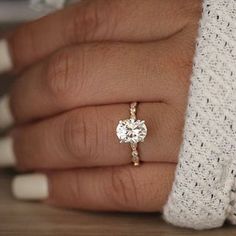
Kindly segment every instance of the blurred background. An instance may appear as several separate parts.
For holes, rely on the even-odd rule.
[[[70,4],[74,2],[78,2],[78,0],[0,0],[0,23],[12,23],[25,21],[34,19],[40,17],[53,11],[64,7],[65,5]]]

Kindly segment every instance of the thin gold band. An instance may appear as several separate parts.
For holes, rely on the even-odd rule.
[[[131,143],[130,146],[132,151],[131,156],[132,154],[132,161],[134,165],[135,166],[139,166],[140,164],[140,159],[138,151],[138,144],[136,143]],[[138,103],[136,102],[134,102],[130,104],[130,118],[136,120],[136,115],[137,107]]]

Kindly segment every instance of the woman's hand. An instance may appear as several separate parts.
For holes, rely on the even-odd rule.
[[[11,113],[14,118],[15,125],[10,138],[1,141],[0,150],[3,164],[16,162],[16,167],[22,171],[35,171],[43,174],[17,177],[13,185],[15,195],[20,198],[45,200],[52,204],[83,209],[129,211],[158,211],[162,209],[172,185],[179,150],[182,140],[182,136],[195,43],[201,10],[201,0],[91,0],[74,5],[56,13],[20,27],[7,38],[14,66],[13,71],[19,75],[9,95]],[[129,102],[138,101],[138,119],[144,119],[148,128],[148,134],[144,142],[139,145],[139,149],[142,165],[136,168],[131,165],[131,153],[129,145],[120,144],[115,131],[119,120],[129,118]],[[2,116],[10,118],[6,106],[8,99],[3,99],[2,104]],[[14,144],[14,153],[11,149],[12,139]]]

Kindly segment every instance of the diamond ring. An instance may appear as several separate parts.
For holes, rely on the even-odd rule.
[[[132,161],[134,164],[134,166],[139,166],[140,164],[140,160],[138,150],[138,144],[139,142],[143,142],[147,134],[147,128],[144,120],[137,120],[136,118],[137,102],[134,102],[130,104],[130,119],[122,120],[120,120],[117,126],[116,131],[117,136],[120,141],[120,143],[129,143],[132,151]]]

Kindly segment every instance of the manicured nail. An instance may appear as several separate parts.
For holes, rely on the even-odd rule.
[[[2,40],[0,40],[0,73],[6,72],[7,71],[11,69],[12,67],[13,66],[11,57],[9,49],[8,42],[4,39]]]
[[[0,167],[8,167],[15,166],[16,164],[16,160],[15,155],[13,149],[13,142],[12,138],[8,137],[9,138],[4,138],[0,139]]]
[[[12,191],[15,198],[22,200],[44,200],[48,198],[49,193],[47,176],[43,174],[25,174],[27,175],[22,175],[15,177],[12,183]]]
[[[9,98],[8,96],[3,96],[5,97],[0,98],[0,129],[4,129],[9,127],[10,126],[14,123],[14,120],[10,109],[10,105]]]

